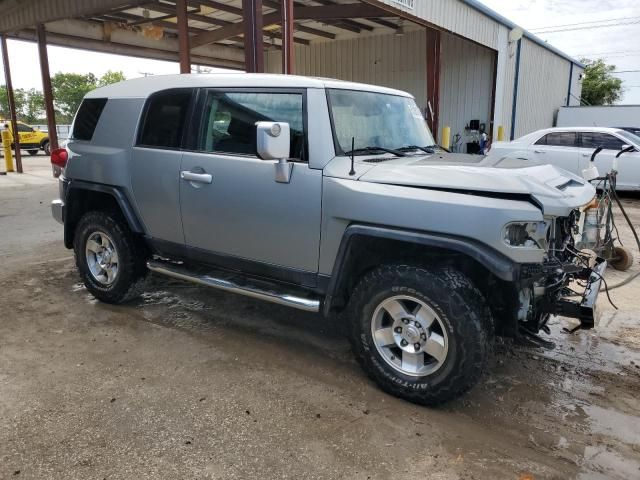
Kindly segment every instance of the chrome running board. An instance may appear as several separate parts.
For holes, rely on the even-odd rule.
[[[310,312],[318,312],[320,308],[320,300],[311,296],[297,295],[277,290],[276,285],[260,280],[252,280],[234,273],[217,271],[216,275],[195,273],[178,264],[169,263],[150,259],[147,263],[148,270],[178,279],[262,300]]]

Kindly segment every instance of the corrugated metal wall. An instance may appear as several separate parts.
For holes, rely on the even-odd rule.
[[[465,129],[470,120],[477,119],[489,129],[491,120],[492,96],[496,55],[494,51],[477,45],[450,34],[442,34],[441,47],[440,106],[440,132],[444,126],[451,126],[451,135],[460,134],[464,143],[475,140],[476,136],[468,134]],[[442,138],[441,132],[437,138]]]
[[[296,45],[295,72],[301,75],[319,76],[386,86],[406,91],[414,95],[419,106],[424,110],[426,103],[426,31],[422,29],[407,32],[404,36],[386,35],[363,36],[357,38],[314,43],[309,46]],[[281,55],[279,51],[270,51],[265,56],[265,71],[273,73],[281,73]]]
[[[515,134],[516,138],[539,129],[553,126],[559,107],[565,105],[568,91],[570,62],[563,58],[523,37],[522,46],[517,106],[517,117]]]
[[[497,49],[499,24],[487,16],[458,0],[415,0],[413,9],[402,6],[393,0],[378,0],[384,3],[426,20],[431,23],[494,49]]]

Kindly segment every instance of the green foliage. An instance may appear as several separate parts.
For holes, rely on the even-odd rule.
[[[19,120],[29,123],[40,123],[44,115],[44,100],[42,92],[35,89],[23,90],[25,89],[14,89],[14,95],[16,106],[16,114]],[[5,84],[0,87],[0,117],[7,120],[10,116],[7,90]]]
[[[57,72],[51,79],[55,107],[58,113],[69,122],[75,114],[84,96],[90,91],[96,88],[97,84],[97,79],[95,75],[91,73],[87,74],[67,73]]]
[[[115,72],[110,70],[98,79],[94,74],[58,73],[52,77],[52,84],[56,114],[56,122],[61,123],[70,123],[74,116],[84,96],[93,89],[126,80],[122,71]],[[28,90],[18,88],[13,90],[16,104],[16,113],[19,120],[29,124],[46,123],[43,92],[32,88]],[[0,117],[5,120],[10,117],[6,85],[0,85]]]
[[[98,78],[92,73],[87,74],[67,73],[58,72],[52,78],[52,84],[55,108],[60,121],[66,123],[71,122],[84,96],[93,89],[113,83],[125,80],[124,74],[120,71],[119,72],[107,71],[102,77]]]
[[[98,86],[102,87],[108,85],[126,80],[126,78],[122,71],[118,71],[114,72],[115,71],[108,70],[98,81]]]
[[[616,67],[613,65],[607,65],[603,59],[591,60],[582,58],[581,62],[585,64],[584,77],[583,76],[581,103],[588,105],[611,105],[620,99],[623,93],[622,80],[612,75]]]

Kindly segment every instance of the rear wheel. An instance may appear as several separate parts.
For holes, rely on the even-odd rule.
[[[141,241],[133,235],[125,221],[119,214],[97,211],[86,213],[80,220],[76,228],[74,239],[74,251],[77,266],[86,288],[98,299],[107,303],[123,303],[136,297],[142,290],[147,273],[145,248]]]
[[[28,151],[29,155],[33,156],[37,155],[37,154],[39,150],[31,149],[29,150]]]
[[[355,353],[362,367],[381,388],[391,394],[419,404],[436,405],[461,395],[477,382],[486,363],[493,339],[491,318],[482,295],[468,278],[457,270],[446,268],[432,271],[412,266],[380,266],[362,278],[353,293],[349,307],[351,342]]]
[[[49,141],[44,141],[42,144],[42,150],[44,151],[45,155],[49,156],[51,154],[50,143]]]

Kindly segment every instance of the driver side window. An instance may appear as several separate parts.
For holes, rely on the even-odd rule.
[[[226,153],[233,155],[256,156],[256,122],[265,121],[287,122],[290,126],[291,135],[290,158],[306,162],[306,136],[303,118],[303,95],[299,93],[285,93],[269,92],[259,93],[235,91],[231,92],[210,91],[207,96],[197,144],[197,151]]]

